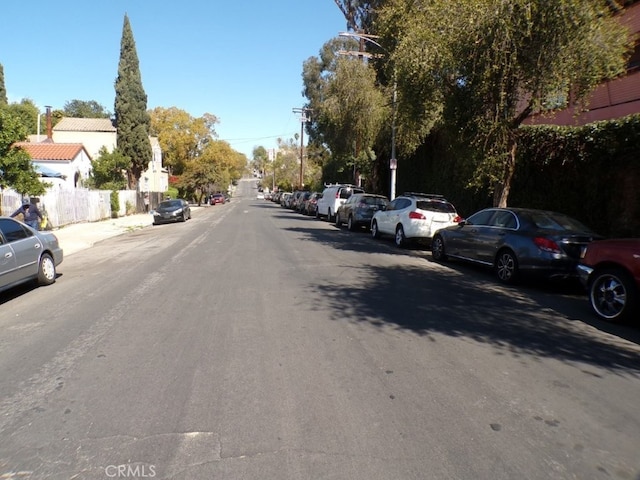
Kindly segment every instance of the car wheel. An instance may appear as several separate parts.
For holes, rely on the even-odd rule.
[[[395,240],[395,242],[396,246],[401,247],[405,247],[407,243],[407,240],[402,225],[398,225],[396,229]]]
[[[371,226],[371,234],[374,239],[376,239],[380,238],[380,233],[378,229],[377,221],[373,220]]]
[[[353,220],[353,216],[351,215],[349,215],[347,223],[347,226],[348,230],[353,231],[355,230],[355,224]]]
[[[181,222],[186,222],[186,217],[184,213],[183,212],[179,220]]]
[[[52,257],[49,254],[45,253],[40,258],[38,273],[38,283],[41,285],[49,285],[55,282],[56,276],[56,269],[55,264]]]
[[[518,263],[514,253],[510,250],[501,250],[496,257],[495,266],[495,272],[500,282],[507,284],[512,284],[516,282],[518,277]]]
[[[437,261],[443,261],[447,260],[447,257],[443,238],[439,235],[436,235],[433,239],[431,245],[432,258]]]
[[[606,269],[592,273],[593,278],[589,285],[589,299],[593,310],[599,318],[611,322],[621,322],[630,318],[636,309],[638,292],[634,287],[633,282],[623,270],[617,269]]]
[[[320,218],[319,213],[319,212],[316,208],[315,214],[315,218],[318,219]]]
[[[335,220],[335,224],[337,228],[341,228],[342,222],[339,213],[336,213]]]

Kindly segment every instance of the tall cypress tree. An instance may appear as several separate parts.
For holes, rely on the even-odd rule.
[[[8,103],[8,99],[7,97],[4,77],[4,71],[3,66],[4,65],[0,64],[0,106],[9,104]]]
[[[115,83],[115,112],[117,132],[117,146],[121,153],[128,157],[131,163],[128,172],[128,183],[130,189],[136,189],[141,174],[147,167],[149,162],[152,158],[152,151],[149,138],[150,126],[150,117],[147,111],[147,96],[142,85],[139,63],[135,43],[128,17],[125,13],[121,42],[120,58],[118,68],[118,76]]]

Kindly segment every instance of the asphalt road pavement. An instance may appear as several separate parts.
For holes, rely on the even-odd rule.
[[[637,327],[605,325],[592,317],[584,296],[569,288],[558,290],[547,285],[500,286],[488,272],[461,265],[433,263],[428,253],[418,249],[397,250],[390,241],[374,241],[364,232],[352,233],[255,198],[255,180],[242,181],[231,203],[202,210],[186,223],[136,229],[65,257],[56,284],[42,288],[25,287],[0,295],[0,479],[48,479],[160,478],[165,479],[380,479],[640,479],[640,414],[640,335]]]

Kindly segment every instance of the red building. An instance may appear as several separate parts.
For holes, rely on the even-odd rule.
[[[529,124],[545,124],[579,126],[597,121],[614,119],[633,114],[640,113],[640,0],[627,1],[615,0],[608,0],[613,5],[622,4],[619,16],[620,22],[629,28],[630,33],[636,42],[634,52],[628,64],[626,76],[609,81],[599,86],[592,94],[587,104],[587,110],[576,113],[575,106],[550,114],[539,114],[530,116],[524,123]]]

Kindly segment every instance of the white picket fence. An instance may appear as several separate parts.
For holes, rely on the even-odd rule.
[[[91,190],[83,188],[65,189],[55,187],[48,190],[46,194],[39,196],[38,208],[47,215],[51,226],[55,228],[74,223],[91,222],[107,219],[112,217],[110,201],[110,190]],[[9,216],[19,208],[22,203],[23,196],[10,189],[0,190],[0,215]],[[138,203],[139,194],[133,190],[118,191],[119,197],[119,207],[118,216],[123,216],[136,211],[142,211]]]

